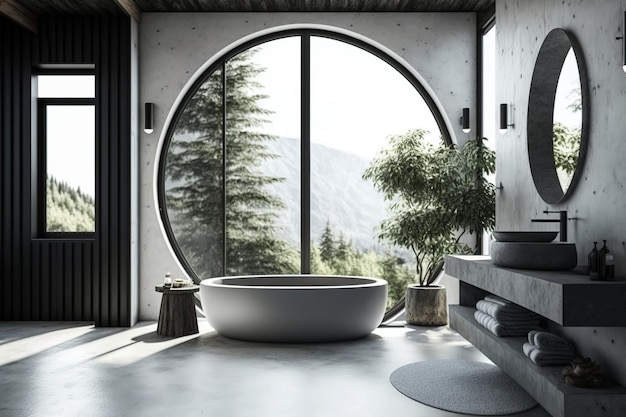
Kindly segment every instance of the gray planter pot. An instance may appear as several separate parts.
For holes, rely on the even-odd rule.
[[[405,314],[407,324],[419,326],[442,326],[448,323],[446,288],[441,285],[434,285],[422,287],[418,285],[411,285],[407,287],[405,302]]]

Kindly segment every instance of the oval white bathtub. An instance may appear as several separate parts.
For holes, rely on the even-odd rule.
[[[387,281],[378,278],[339,276],[295,275],[278,275],[274,276],[240,276],[212,278],[201,281],[200,292],[203,310],[211,326],[221,335],[236,339],[266,342],[323,342],[355,339],[369,335],[382,321],[387,305]]]

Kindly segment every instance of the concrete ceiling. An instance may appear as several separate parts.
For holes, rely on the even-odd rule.
[[[495,0],[0,0],[0,13],[10,18],[33,31],[37,32],[37,21],[39,17],[47,15],[73,15],[126,14],[140,22],[141,12],[468,12],[491,13],[495,6]]]

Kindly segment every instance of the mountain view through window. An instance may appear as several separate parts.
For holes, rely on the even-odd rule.
[[[413,281],[413,255],[377,238],[377,227],[388,215],[385,198],[362,176],[373,159],[386,145],[390,137],[416,129],[427,130],[432,142],[439,142],[442,134],[430,107],[413,81],[369,47],[327,34],[306,33],[277,37],[240,48],[210,67],[187,95],[170,128],[160,167],[161,197],[166,229],[181,262],[196,280],[223,275],[280,274],[306,273],[382,277],[388,281],[390,306],[402,298],[407,284]]]

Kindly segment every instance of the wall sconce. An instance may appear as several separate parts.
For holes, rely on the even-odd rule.
[[[508,129],[508,127],[514,127],[514,123],[510,123],[509,119],[508,108],[509,110],[509,105],[505,103],[501,103],[503,104],[500,104],[500,124],[499,129],[500,133],[505,133]]]
[[[471,131],[470,124],[470,109],[468,108],[463,108],[462,111],[462,116],[460,120],[460,123],[462,127],[462,129],[464,133],[468,133]]]
[[[144,120],[144,132],[148,134],[150,134],[153,132],[154,128],[153,129],[154,123],[153,119],[154,111],[154,103],[147,102],[145,103]]]

